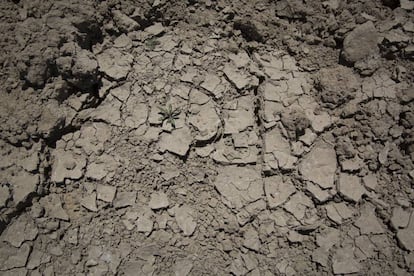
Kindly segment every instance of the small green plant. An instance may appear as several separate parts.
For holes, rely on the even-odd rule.
[[[170,124],[175,130],[176,125],[175,124],[175,120],[177,120],[181,111],[179,108],[173,108],[171,104],[169,104],[167,108],[165,108],[159,107],[159,114],[161,115],[160,122],[162,123],[165,121]]]
[[[160,44],[160,42],[155,38],[152,38],[148,39],[145,43],[145,45],[148,49],[153,50],[154,50],[156,46]]]

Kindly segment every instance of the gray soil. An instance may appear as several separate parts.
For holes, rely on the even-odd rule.
[[[253,0],[133,0],[1,0],[0,10],[0,275],[258,275],[414,275],[414,0],[357,1]]]

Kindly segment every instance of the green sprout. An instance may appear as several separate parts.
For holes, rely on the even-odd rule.
[[[173,109],[171,104],[169,104],[167,108],[165,108],[159,107],[159,114],[161,115],[160,122],[162,123],[165,121],[170,124],[174,129],[176,128],[175,124],[175,120],[177,120],[181,111],[179,108],[175,108]]]

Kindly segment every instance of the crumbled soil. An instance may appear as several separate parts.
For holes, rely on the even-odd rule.
[[[198,0],[176,1],[154,0],[98,0],[14,1],[5,0],[0,2],[0,94],[0,275],[181,275],[414,275],[414,0],[340,1],[265,0],[260,1]]]

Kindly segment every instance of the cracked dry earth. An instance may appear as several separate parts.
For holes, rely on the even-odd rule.
[[[0,178],[0,275],[317,275],[414,275],[414,214],[413,210],[414,146],[414,0],[365,1],[271,1],[190,0],[186,1],[143,0],[61,1],[3,0],[0,4],[1,27]],[[181,110],[174,125],[160,121],[160,109],[170,105]]]

